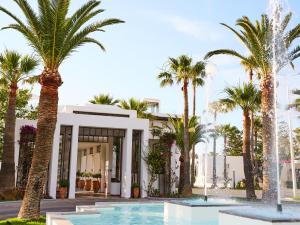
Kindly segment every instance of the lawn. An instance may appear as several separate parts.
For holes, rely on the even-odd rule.
[[[23,220],[15,218],[5,220],[1,220],[0,223],[0,225],[45,225],[46,223],[46,219],[45,217],[41,217],[39,221],[33,221]]]

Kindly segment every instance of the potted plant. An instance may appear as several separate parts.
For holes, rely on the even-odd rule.
[[[98,192],[100,188],[100,186],[101,182],[100,184],[101,174],[99,173],[95,174],[93,174],[93,179],[94,177],[93,184],[93,189],[94,193],[98,193]]]
[[[61,199],[65,199],[67,195],[68,187],[68,180],[62,179],[64,180],[60,180],[59,185],[59,195]]]
[[[92,182],[91,177],[91,173],[85,173],[86,180],[85,181],[85,189],[86,191],[90,191],[91,190]]]
[[[85,185],[85,173],[83,172],[81,172],[80,176],[79,185],[79,189],[82,189],[80,190],[84,189]]]
[[[79,188],[80,184],[80,182],[82,174],[80,170],[78,170],[76,174],[76,188]]]
[[[139,198],[140,192],[140,185],[136,183],[133,183],[132,187],[133,193],[133,197],[135,198]]]

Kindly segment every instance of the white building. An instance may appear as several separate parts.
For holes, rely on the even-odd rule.
[[[143,158],[143,154],[147,152],[149,143],[155,138],[151,136],[150,123],[148,119],[138,119],[136,111],[122,109],[116,106],[88,104],[84,106],[60,106],[58,112],[57,123],[54,138],[52,154],[49,167],[48,180],[46,190],[50,197],[56,198],[60,179],[69,181],[68,198],[75,198],[76,190],[76,175],[77,171],[89,173],[101,173],[101,185],[100,192],[105,192],[107,189],[108,194],[115,195],[127,198],[131,198],[131,186],[135,183],[139,184],[141,192],[141,197],[146,197],[146,192],[145,187],[148,182],[148,173],[147,166]],[[22,126],[29,125],[36,127],[36,121],[22,120],[18,119],[16,123],[15,162],[18,169],[20,145],[20,132]],[[156,111],[152,114],[157,118],[151,121],[151,125],[159,126],[164,122],[168,120],[168,115],[159,113]],[[172,147],[173,155],[177,154],[176,148]],[[175,163],[172,159],[172,165],[175,169]],[[16,170],[16,180],[18,183],[18,176]],[[159,182],[157,182],[157,188],[159,188]]]
[[[143,160],[140,160],[141,152],[145,151],[148,144],[149,134],[149,120],[137,118],[137,111],[124,110],[116,106],[100,105],[88,105],[84,106],[67,106],[59,107],[56,130],[55,130],[52,154],[49,168],[48,189],[48,194],[55,199],[59,180],[64,179],[69,180],[69,198],[75,198],[76,186],[76,173],[78,170],[87,172],[102,173],[101,189],[104,189],[105,179],[108,180],[107,187],[110,194],[128,198],[131,196],[131,185],[133,182],[141,185],[147,181],[147,169]],[[20,128],[25,125],[31,125],[36,126],[36,121],[17,120],[16,127],[15,157],[16,167],[18,167],[19,153]],[[145,197],[147,195],[142,187],[141,197]]]

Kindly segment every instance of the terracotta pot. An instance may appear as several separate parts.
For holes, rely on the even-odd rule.
[[[133,190],[133,197],[135,198],[139,198],[140,190],[140,188],[138,187],[134,187]]]
[[[80,178],[76,178],[76,188],[79,188]]]
[[[85,189],[86,191],[90,191],[91,189],[92,182],[91,179],[87,179],[85,182]]]
[[[61,199],[65,199],[67,195],[67,187],[60,187],[59,190],[59,195]]]
[[[85,184],[85,180],[81,179],[80,179],[79,183],[79,187],[80,189],[84,189]]]
[[[93,189],[94,193],[98,193],[98,192],[100,188],[100,182],[98,180],[94,180],[96,181],[93,181]]]

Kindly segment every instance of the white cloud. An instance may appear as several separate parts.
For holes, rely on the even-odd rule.
[[[202,41],[218,41],[224,38],[221,27],[217,24],[206,21],[194,20],[192,20],[178,16],[166,16],[165,15],[164,20],[172,25],[174,29],[180,32],[185,34]]]

